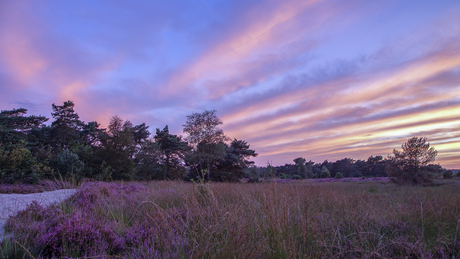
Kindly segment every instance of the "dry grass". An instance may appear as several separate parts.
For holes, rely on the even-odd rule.
[[[14,239],[4,242],[1,253],[4,258],[12,258],[12,251],[21,251],[25,248],[36,257],[68,256],[77,257],[96,256],[100,257],[177,258],[446,258],[459,257],[460,245],[458,223],[460,216],[460,188],[455,179],[442,186],[430,187],[399,186],[386,182],[314,182],[306,180],[285,183],[241,184],[224,183],[198,184],[174,182],[153,182],[133,188],[128,184],[113,185],[102,183],[95,185],[83,185],[74,197],[56,208],[44,209],[42,214],[61,218],[54,225],[38,226],[47,222],[46,216],[37,217],[41,209],[32,216],[26,213],[10,220],[8,230],[14,233]],[[58,231],[60,226],[75,221],[75,215],[79,215],[79,225],[88,225],[104,234],[100,236],[104,242],[94,248],[84,240],[95,234],[84,228],[78,227],[71,231]],[[60,239],[74,240],[65,244],[54,239],[38,240],[27,231],[31,225],[35,226],[33,235],[44,235],[52,233]],[[88,245],[80,253],[78,245]]]

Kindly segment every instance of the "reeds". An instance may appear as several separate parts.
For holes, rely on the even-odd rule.
[[[202,187],[192,183],[170,182],[154,182],[146,184],[85,183],[74,196],[59,206],[44,208],[34,204],[7,222],[7,230],[14,235],[2,244],[0,255],[4,258],[15,258],[14,253],[27,257],[30,252],[35,258],[46,257],[204,258],[459,258],[460,242],[458,238],[458,222],[460,218],[460,185],[451,185],[428,187],[398,186],[388,182],[327,182],[294,181],[286,183],[240,184],[228,183],[212,183]]]

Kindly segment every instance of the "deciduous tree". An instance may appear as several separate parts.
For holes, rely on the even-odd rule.
[[[223,142],[229,139],[224,135],[224,131],[218,127],[223,123],[216,115],[216,110],[206,110],[201,113],[193,113],[187,116],[186,123],[182,126],[184,127],[183,132],[188,135],[186,139],[190,144],[196,146],[200,143],[204,142],[209,143],[214,143]]]
[[[217,116],[215,110],[210,111],[206,110],[201,113],[194,113],[188,116],[186,122],[183,126],[184,127],[183,131],[187,134],[186,140],[193,146],[194,150],[186,160],[193,165],[200,175],[202,170],[207,170],[208,180],[212,171],[211,165],[217,161],[224,159],[226,154],[226,146],[224,142],[229,139],[224,134],[222,129],[218,127],[223,123]]]

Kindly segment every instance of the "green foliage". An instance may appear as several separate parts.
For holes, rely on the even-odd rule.
[[[362,176],[358,170],[356,163],[355,164],[356,161],[350,158],[345,158],[343,159],[335,161],[337,162],[332,163],[331,174],[332,175],[334,176],[337,172],[341,172],[342,173],[344,177],[358,177]]]
[[[78,184],[84,176],[83,174],[84,164],[79,158],[77,154],[73,153],[70,149],[66,149],[65,150],[58,154],[56,159],[57,161],[58,170],[64,179],[71,179],[77,183]]]
[[[184,157],[185,162],[191,168],[190,175],[191,178],[198,176],[203,169],[207,171],[207,180],[222,181],[238,181],[246,175],[245,170],[254,163],[247,158],[258,156],[256,152],[252,150],[246,141],[234,139],[229,145],[225,143],[229,138],[224,135],[223,130],[219,128],[222,123],[216,114],[216,110],[210,111],[207,110],[201,113],[197,113],[187,116],[187,120],[184,126],[184,133],[187,133],[187,139],[193,147],[191,151]],[[158,129],[156,133],[161,133]]]
[[[49,119],[43,116],[25,116],[27,109],[21,108],[20,109],[4,110],[0,112],[0,145],[17,144],[21,141],[27,141],[30,133],[32,129],[38,128]]]
[[[315,163],[310,160],[310,161],[306,163],[306,178],[312,178],[314,175],[313,168],[314,164]]]
[[[0,179],[10,178],[12,180],[7,180],[10,181],[19,180],[36,181],[32,179],[40,178],[40,165],[37,164],[35,159],[29,149],[27,149],[25,141],[21,141],[14,145],[3,146],[0,150]]]
[[[293,160],[297,167],[297,174],[303,178],[307,178],[307,168],[305,164],[306,163],[306,159],[302,158],[303,157],[299,157]]]
[[[342,173],[341,172],[337,172],[334,178],[339,179],[343,178],[344,177]]]
[[[215,168],[213,166],[226,157],[226,147],[225,142],[228,138],[224,135],[223,130],[218,127],[223,123],[217,116],[215,110],[210,111],[206,110],[201,113],[194,113],[188,116],[186,122],[183,126],[184,127],[183,132],[187,134],[187,140],[193,147],[193,152],[190,153],[186,159],[186,161],[190,166],[194,167],[194,171],[199,171],[204,169],[209,171],[208,180],[212,177],[214,177]]]
[[[96,146],[98,143],[100,135],[104,132],[104,130],[99,128],[100,124],[95,121],[94,122],[84,123],[83,124],[80,134],[82,140],[84,145],[89,146]]]
[[[142,124],[134,127],[130,121],[124,121],[117,116],[113,116],[110,121],[107,132],[103,132],[100,137],[101,145],[102,148],[99,151],[100,158],[108,164],[113,169],[112,178],[115,179],[130,180],[134,178],[135,168],[134,158],[138,153],[149,134],[146,127]]]
[[[169,133],[169,129],[167,124],[163,130],[156,128],[155,143],[161,153],[161,161],[165,169],[165,173],[162,179],[180,179],[185,175],[186,171],[184,167],[180,162],[180,159],[183,159],[187,153],[191,148],[186,141],[182,141],[182,136],[173,135]]]
[[[330,173],[329,169],[325,166],[323,166],[322,169],[320,177],[323,178],[328,178],[330,177]]]
[[[443,174],[443,178],[445,179],[449,179],[453,178],[453,172],[450,170],[444,170]]]
[[[290,178],[294,180],[299,180],[303,178],[301,176],[296,174],[297,175],[294,175]]]
[[[66,101],[60,106],[53,103],[52,106],[53,111],[51,116],[56,120],[52,122],[51,126],[52,142],[54,146],[63,149],[67,148],[72,145],[72,143],[80,141],[80,130],[82,129],[83,123],[79,120],[79,116],[74,110],[74,103],[71,101]]]
[[[260,180],[260,172],[258,167],[253,165],[253,166],[250,167],[246,169],[246,173],[249,178],[248,182],[251,183],[258,183]]]
[[[136,171],[135,178],[138,180],[158,180],[166,178],[165,169],[163,165],[161,160],[162,152],[156,143],[150,140],[146,140],[141,146],[140,150],[135,159],[136,163]]]
[[[113,174],[115,170],[109,165],[104,161],[99,165],[98,172],[98,173],[94,175],[94,178],[99,181],[107,181],[112,180],[112,174]]]
[[[193,113],[187,117],[186,123],[182,126],[184,127],[183,132],[188,135],[187,139],[191,144],[195,146],[202,142],[209,143],[216,143],[223,142],[228,139],[224,134],[222,128],[221,130],[218,126],[222,124],[222,121],[218,118],[216,114],[216,110],[206,110],[201,113]]]
[[[219,163],[217,167],[218,179],[221,181],[237,181],[245,176],[245,169],[254,164],[254,162],[247,159],[251,157],[255,157],[258,155],[254,150],[250,149],[250,145],[246,141],[234,139],[230,144],[230,146],[225,145],[225,151],[226,155]],[[225,173],[219,173],[220,172],[227,172]]]
[[[272,166],[270,162],[268,161],[267,160],[267,165],[266,170],[264,174],[264,179],[267,180],[274,178],[276,174],[276,168]]]

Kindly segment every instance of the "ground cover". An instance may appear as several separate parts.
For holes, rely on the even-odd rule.
[[[460,254],[460,231],[458,226],[460,218],[460,186],[456,178],[433,187],[403,186],[384,181],[315,182],[310,180],[253,184],[219,183],[204,184],[172,182],[130,183],[84,183],[73,196],[59,205],[45,208],[35,203],[7,221],[6,230],[14,235],[1,243],[0,258],[48,257],[207,258],[458,258]]]
[[[15,215],[19,211],[26,209],[28,205],[34,201],[42,206],[47,206],[51,204],[55,204],[59,203],[63,201],[75,193],[76,189],[60,189],[60,190],[40,192],[39,193],[17,194],[18,193],[6,194],[0,194],[0,242],[5,238],[4,231],[4,226],[6,222],[9,217]]]
[[[68,182],[60,181],[42,180],[35,184],[18,183],[12,184],[6,183],[0,184],[0,194],[10,194],[14,193],[21,194],[38,193],[48,191],[53,191],[63,189],[70,189],[75,188],[74,184]]]

